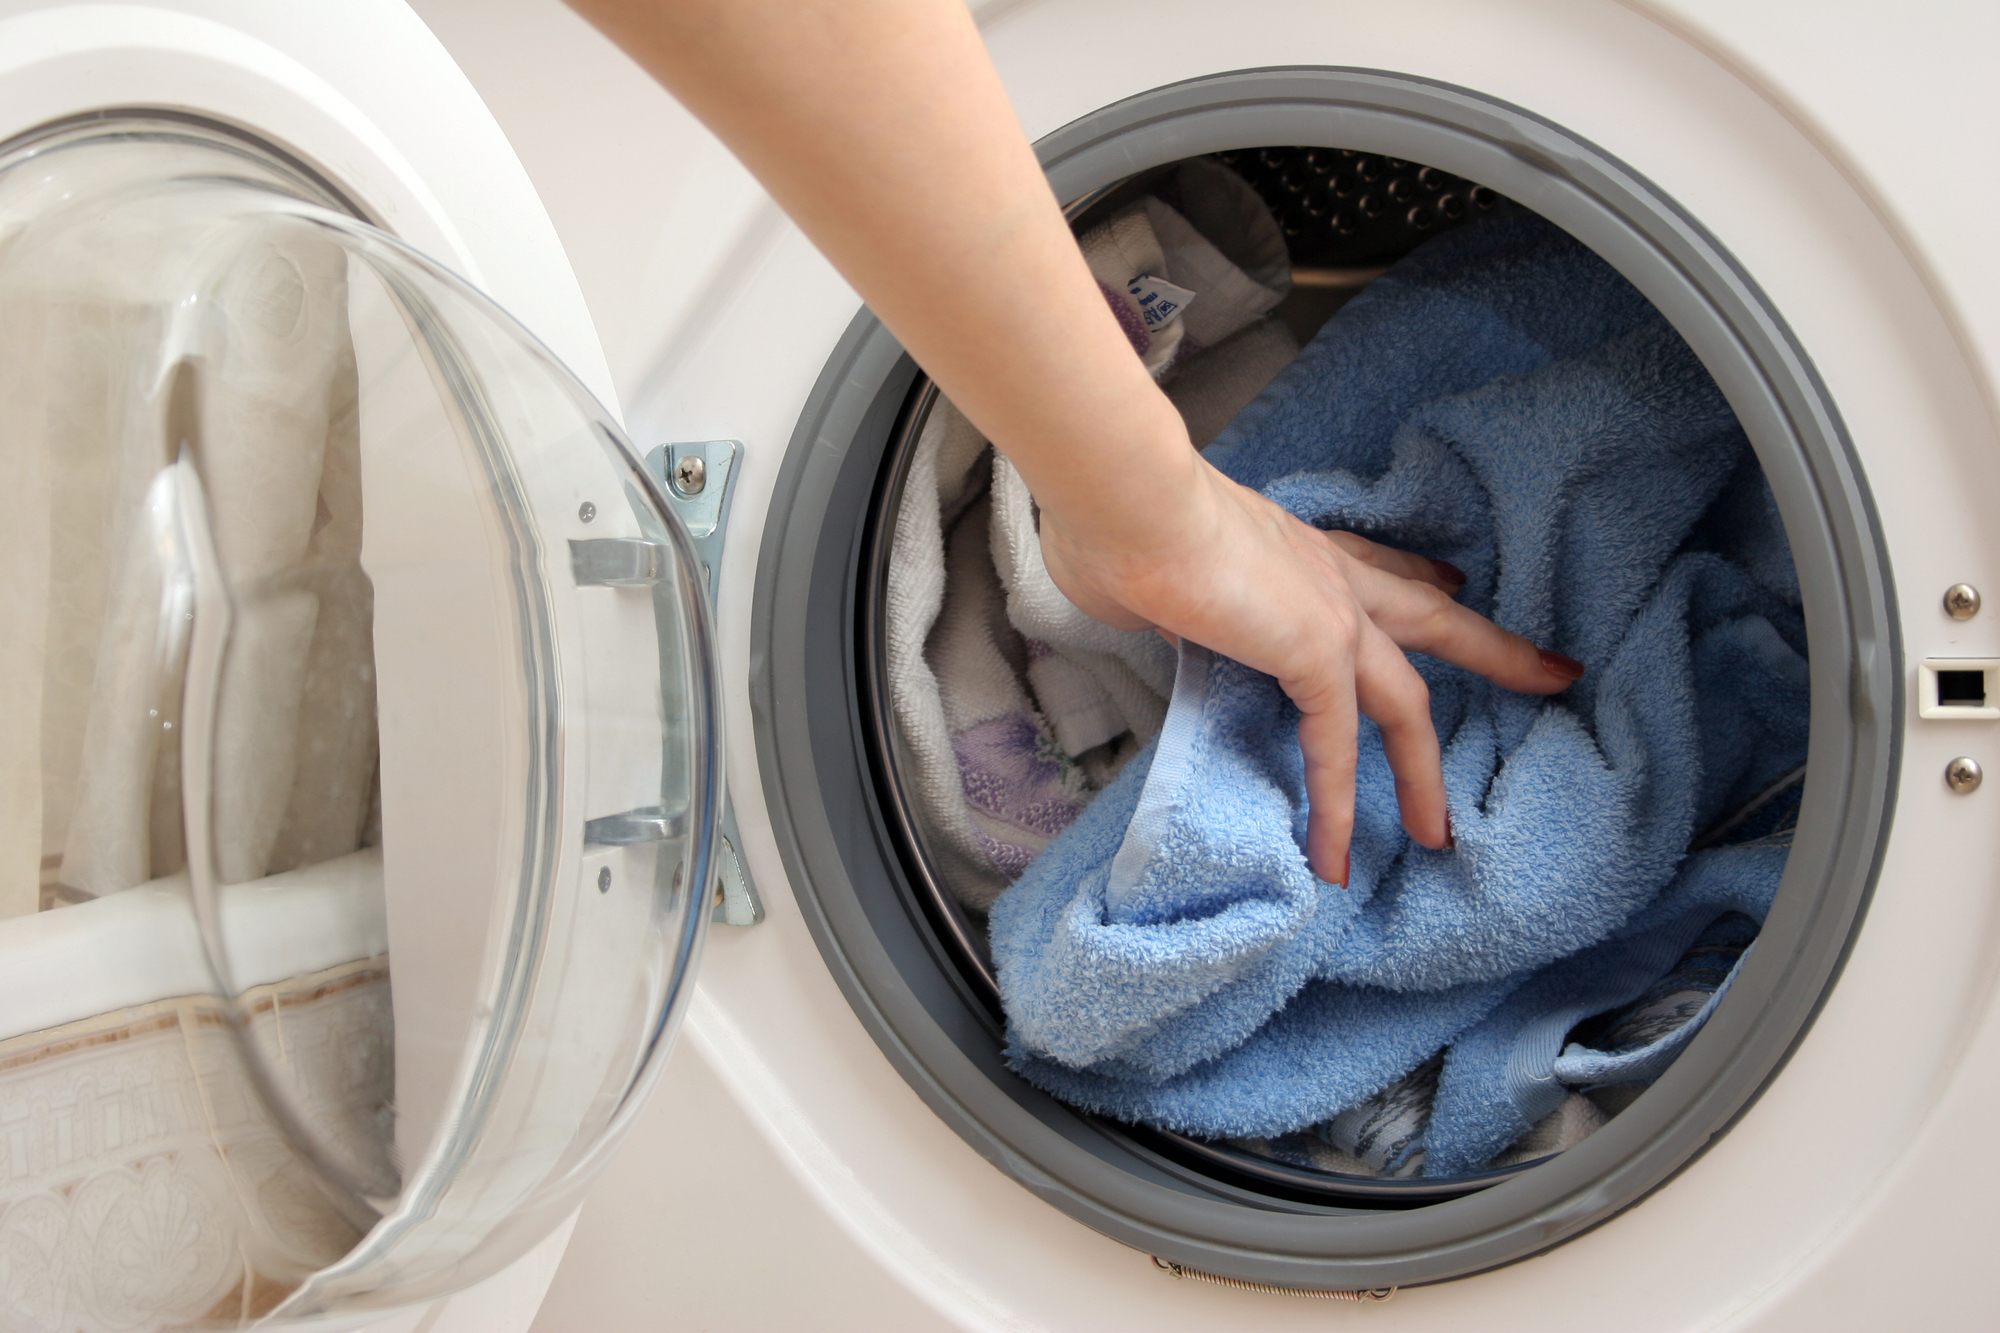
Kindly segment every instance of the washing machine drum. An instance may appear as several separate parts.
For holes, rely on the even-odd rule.
[[[458,279],[359,219],[331,187],[285,155],[225,129],[180,120],[110,117],[28,138],[0,162],[0,358],[6,611],[0,646],[8,775],[0,898],[0,1117],[12,1149],[0,1181],[0,1321],[14,1327],[134,1327],[407,1305],[494,1272],[564,1217],[658,1068],[701,936],[717,790],[708,621],[699,564],[660,492],[600,406],[527,332]]]
[[[1013,1030],[987,945],[984,909],[1056,830],[1139,738],[1107,724],[1072,746],[1035,713],[1058,624],[1007,550],[1032,544],[1031,512],[993,466],[989,505],[971,439],[887,333],[864,313],[830,363],[796,433],[767,524],[753,626],[753,698],[767,798],[800,902],[824,956],[885,1051],[937,1111],[986,1157],[1086,1225],[1149,1251],[1173,1270],[1297,1288],[1366,1291],[1463,1275],[1554,1245],[1642,1198],[1729,1125],[1780,1067],[1814,1012],[1860,919],[1887,819],[1901,684],[1881,554],[1861,477],[1823,387],[1748,273],[1656,188],[1590,145],[1512,107],[1426,81],[1357,70],[1260,70],[1176,84],[1085,117],[1039,145],[1084,240],[1115,232],[1120,260],[1156,247],[1151,272],[1097,272],[1113,298],[1129,283],[1135,329],[1153,298],[1184,299],[1171,236],[1267,210],[1262,235],[1207,236],[1239,270],[1230,293],[1294,279],[1274,314],[1305,341],[1332,311],[1429,235],[1511,213],[1512,235],[1550,221],[1622,274],[1686,342],[1729,402],[1777,503],[1802,602],[1812,710],[1805,767],[1742,797],[1693,846],[1753,837],[1779,791],[1798,804],[1776,902],[1705,1022],[1651,1085],[1573,1097],[1578,1116],[1467,1168],[1434,1172],[1384,1142],[1419,1143],[1436,1060],[1365,1105],[1284,1142],[1184,1132],[1195,1103],[1131,1089],[1138,1075],[1068,1071]],[[1701,1009],[1715,976],[1643,1014],[1609,1045],[1625,1050],[1639,1029]],[[966,674],[966,706],[914,699],[915,659],[939,677]],[[1376,300],[1358,326],[1391,329],[1406,361],[1428,355],[1421,333],[1391,324]],[[915,559],[898,551],[927,533],[932,623],[900,624],[927,596]],[[1040,760],[1085,771],[1064,789],[1022,776]],[[1709,967],[1745,943],[1703,938],[1687,965]],[[1037,882],[1039,920],[1084,910]],[[1191,407],[1172,380],[1198,444],[1221,427]],[[993,706],[987,676],[1007,674],[1018,709]],[[1189,323],[1185,340],[1223,349],[1256,330],[1198,335]],[[1077,638],[1076,671],[1116,650]],[[987,674],[975,673],[958,639],[985,644]],[[973,724],[1022,730],[1010,751]],[[1185,346],[1160,368],[1197,376]],[[1536,1032],[1553,1060],[1569,1028]],[[1354,337],[1335,364],[1360,378]],[[1023,949],[1024,909],[1012,913],[1014,957]],[[1213,1093],[1236,1116],[1250,1094]],[[1534,1078],[1533,1060],[1506,1066],[1510,1079]],[[1439,281],[1435,262],[1400,293]],[[1287,475],[1281,459],[1258,462],[1266,479]],[[1240,464],[1253,426],[1227,447]],[[1062,797],[1033,809],[1019,791]]]

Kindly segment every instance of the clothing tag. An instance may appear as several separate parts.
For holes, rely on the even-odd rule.
[[[1185,306],[1195,297],[1196,293],[1153,276],[1141,274],[1127,284],[1128,290],[1137,301],[1148,331],[1158,330],[1179,316]]]

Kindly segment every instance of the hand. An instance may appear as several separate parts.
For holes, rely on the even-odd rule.
[[[1153,628],[1197,643],[1275,677],[1299,708],[1309,806],[1308,861],[1320,878],[1344,885],[1348,881],[1360,712],[1378,723],[1394,774],[1404,826],[1417,842],[1435,849],[1451,845],[1439,746],[1429,711],[1428,689],[1403,652],[1417,650],[1473,671],[1508,689],[1531,694],[1555,694],[1583,675],[1582,664],[1535,646],[1452,600],[1465,577],[1450,566],[1371,542],[1352,533],[1320,531],[1224,476],[1188,447],[1186,472],[1161,488],[1147,485],[1041,512],[1041,541],[1047,565],[1058,586],[1088,615],[1123,629]]]
[[[1081,257],[965,5],[957,0],[851,0],[803,7],[789,0],[570,0],[667,86],[737,152],[976,427],[1019,468],[1041,508],[1043,550],[1058,585],[1086,612],[1114,624],[1184,636],[1276,677],[1299,706],[1311,814],[1308,859],[1323,879],[1346,883],[1359,710],[1380,724],[1410,834],[1431,848],[1449,844],[1438,746],[1424,685],[1400,649],[1424,650],[1524,693],[1556,693],[1581,674],[1581,666],[1528,644],[1451,601],[1452,579],[1423,559],[1344,534],[1320,533],[1221,476],[1193,450],[1178,416],[1136,357]],[[965,277],[998,272],[1034,311],[1033,336],[997,336],[992,323],[965,318]]]

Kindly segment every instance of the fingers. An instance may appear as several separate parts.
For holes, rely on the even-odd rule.
[[[1415,841],[1433,849],[1443,849],[1450,841],[1440,748],[1430,713],[1428,688],[1400,649],[1384,633],[1372,628],[1365,631],[1357,655],[1356,692],[1360,710],[1378,724],[1387,758],[1394,774],[1403,825]]]
[[[1339,653],[1319,678],[1310,682],[1284,682],[1285,688],[1302,710],[1299,737],[1304,759],[1306,791],[1309,809],[1307,857],[1313,871],[1321,880],[1345,886],[1349,878],[1351,837],[1354,817],[1355,777],[1358,749],[1358,718],[1353,658]]]
[[[1353,571],[1349,582],[1367,615],[1380,630],[1402,648],[1422,652],[1471,670],[1510,690],[1536,695],[1560,692],[1584,674],[1582,663],[1543,649],[1461,605],[1432,581],[1419,582],[1366,566]]]
[[[1449,594],[1455,594],[1467,581],[1465,574],[1455,566],[1395,548],[1381,545],[1350,532],[1334,530],[1322,532],[1324,536],[1349,557],[1383,572],[1429,584]]]
[[[1356,628],[1358,639],[1351,675],[1336,668],[1310,687],[1288,687],[1301,708],[1300,741],[1304,756],[1309,818],[1307,849],[1309,863],[1319,878],[1345,886],[1348,882],[1355,796],[1359,714],[1364,713],[1377,723],[1396,782],[1403,824],[1414,840],[1436,850],[1451,844],[1438,740],[1430,717],[1428,688],[1395,643],[1363,621]]]
[[[1584,675],[1584,665],[1502,629],[1452,600],[1467,581],[1464,573],[1450,564],[1379,544],[1347,531],[1326,531],[1321,534],[1345,555],[1378,577],[1357,569],[1350,580],[1367,613],[1402,647],[1428,653],[1481,674],[1504,687],[1526,693],[1556,693]],[[1445,594],[1443,599],[1410,588],[1411,583]]]

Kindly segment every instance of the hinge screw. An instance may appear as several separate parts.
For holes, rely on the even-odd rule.
[[[1953,618],[1959,620],[1968,620],[1977,614],[1981,606],[1981,596],[1977,589],[1968,584],[1961,583],[1951,586],[1946,592],[1943,599],[1944,607]]]
[[[1950,761],[1945,770],[1946,783],[1957,794],[1969,794],[1980,786],[1983,776],[1981,766],[1973,758],[1962,756]]]
[[[695,495],[701,493],[705,486],[706,476],[705,460],[700,456],[691,454],[678,459],[674,471],[675,488],[685,495]]]

